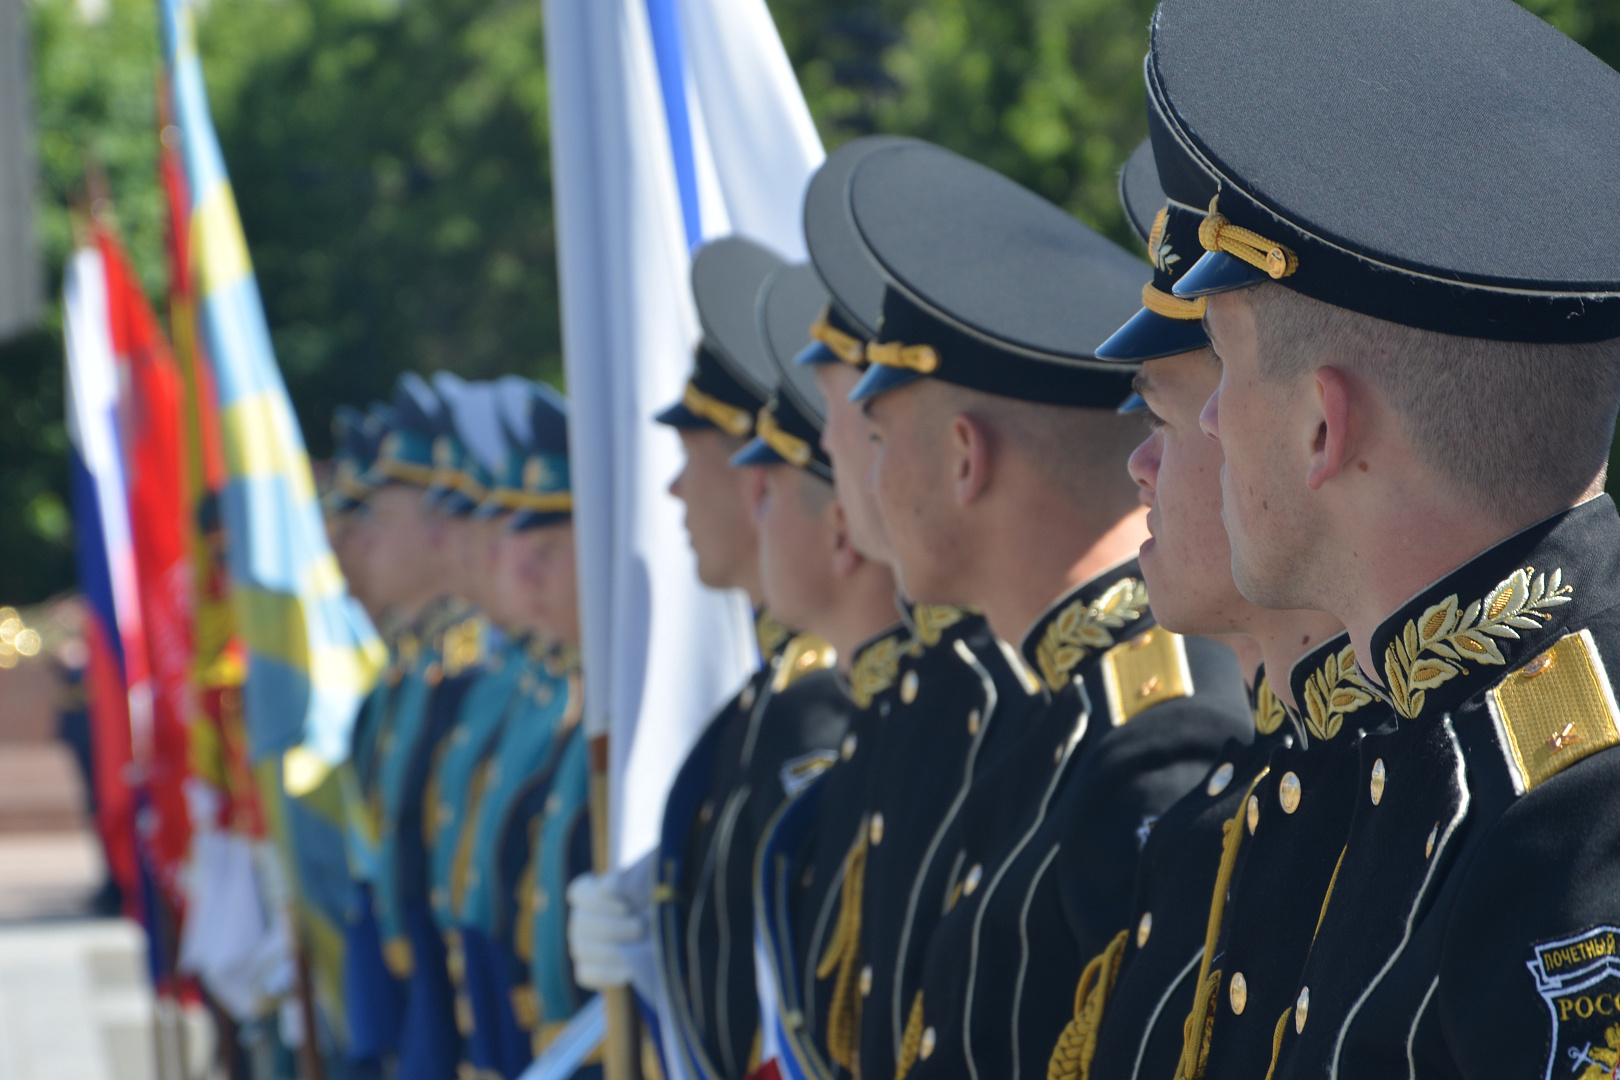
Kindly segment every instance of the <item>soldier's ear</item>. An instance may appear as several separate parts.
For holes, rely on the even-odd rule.
[[[1314,372],[1313,393],[1308,399],[1312,407],[1304,423],[1311,430],[1307,482],[1311,490],[1318,490],[1348,467],[1354,443],[1353,432],[1354,409],[1352,404],[1356,389],[1345,372],[1335,367],[1325,366]]]
[[[946,445],[948,472],[958,505],[965,507],[982,498],[990,485],[992,462],[990,447],[990,430],[982,420],[972,415],[959,413],[952,418]]]

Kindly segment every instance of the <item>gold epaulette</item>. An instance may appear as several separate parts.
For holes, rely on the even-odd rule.
[[[482,616],[475,614],[451,626],[444,632],[442,646],[444,672],[446,676],[453,677],[481,662],[487,626]]]
[[[1183,638],[1161,627],[1155,627],[1109,649],[1101,657],[1100,668],[1108,699],[1112,723],[1117,726],[1125,723],[1144,710],[1162,702],[1191,695],[1194,689]]]
[[[779,692],[805,676],[832,667],[836,662],[836,652],[831,645],[814,635],[800,634],[791,639],[782,651],[773,675],[773,689]]]
[[[1606,670],[1589,631],[1584,630],[1564,637],[1509,676],[1488,693],[1488,708],[1498,730],[1516,792],[1522,795],[1587,756],[1620,743],[1620,715]]]

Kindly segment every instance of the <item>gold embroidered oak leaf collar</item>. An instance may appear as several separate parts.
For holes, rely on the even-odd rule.
[[[1148,595],[1136,561],[1131,560],[1071,589],[1046,610],[1024,638],[1021,653],[1040,675],[1048,691],[1058,692],[1067,686],[1076,667],[1086,659],[1154,625],[1148,610]]]
[[[1270,735],[1279,730],[1288,716],[1286,708],[1276,696],[1262,667],[1256,674],[1256,681],[1252,693],[1255,729],[1258,735]]]
[[[902,622],[890,628],[858,647],[851,665],[848,681],[850,696],[858,708],[868,708],[876,697],[891,687],[899,676],[900,661],[909,643],[909,630]]]
[[[784,624],[772,617],[767,609],[761,608],[756,611],[755,621],[756,637],[762,658],[768,664],[786,645],[793,635],[793,631]]]
[[[1364,669],[1378,671],[1384,683],[1382,691],[1398,715],[1410,719],[1448,712],[1498,683],[1599,612],[1612,609],[1620,598],[1620,522],[1612,498],[1602,495],[1546,519],[1495,545],[1415,596],[1381,623],[1373,634],[1371,656],[1363,659]]]
[[[1290,672],[1290,682],[1298,709],[1298,718],[1307,740],[1332,741],[1343,729],[1347,718],[1362,719],[1362,711],[1375,702],[1378,696],[1357,664],[1354,650],[1346,633],[1341,633],[1324,641],[1297,660]]]

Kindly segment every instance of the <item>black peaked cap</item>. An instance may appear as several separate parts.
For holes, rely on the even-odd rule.
[[[852,215],[863,242],[884,273],[886,284],[878,344],[867,348],[873,365],[855,391],[856,400],[866,399],[926,375],[993,394],[1050,404],[1113,409],[1130,393],[1130,371],[1096,359],[1091,349],[1140,307],[1142,285],[1150,276],[1148,266],[1064,211],[998,173],[935,145],[919,144],[877,150],[860,161],[849,184]]]
[[[706,243],[694,256],[691,272],[691,286],[704,336],[695,354],[693,372],[683,399],[660,412],[655,420],[679,428],[716,427],[736,436],[749,436],[755,414],[766,402],[774,381],[774,371],[759,340],[753,308],[761,286],[770,273],[786,264],[784,259],[760,245],[740,237],[728,237]]]
[[[1280,283],[1303,294],[1378,318],[1444,333],[1533,342],[1597,341],[1620,336],[1620,217],[1613,204],[1620,187],[1620,142],[1613,133],[1620,110],[1620,74],[1511,0],[1162,0],[1152,24],[1147,91],[1163,111],[1170,134],[1220,182],[1219,212],[1231,225],[1260,234]],[[1199,295],[1270,278],[1224,250],[1179,283],[1182,295]],[[1265,59],[1255,65],[1233,62],[1238,56]]]
[[[1160,184],[1151,139],[1144,139],[1131,154],[1121,169],[1119,179],[1119,197],[1128,220],[1140,240],[1146,243],[1151,233],[1156,215],[1165,204],[1165,194]]]
[[[1095,349],[1100,359],[1132,364],[1200,349],[1209,343],[1201,322],[1206,301],[1181,299],[1173,295],[1174,284],[1204,255],[1198,232],[1215,183],[1188,157],[1176,154],[1173,139],[1167,148],[1160,137],[1163,127],[1149,101],[1150,137],[1131,155],[1121,173],[1120,193],[1125,210],[1146,244],[1155,277],[1142,291],[1143,308]],[[1135,411],[1146,404],[1135,394],[1120,411]]]
[[[732,458],[736,464],[793,464],[831,482],[833,475],[831,460],[819,443],[826,420],[826,405],[810,367],[794,361],[809,341],[808,326],[828,302],[828,294],[814,268],[808,263],[785,267],[772,274],[760,291],[757,306],[759,332],[778,374],[778,385],[760,418],[755,439]]]
[[[838,334],[865,341],[874,338],[881,311],[884,281],[857,233],[850,212],[848,193],[849,178],[863,158],[878,150],[899,145],[920,145],[918,140],[897,136],[868,136],[845,143],[831,153],[811,179],[806,191],[803,210],[804,235],[812,264],[832,298],[826,318]],[[827,355],[807,355],[802,362],[856,362],[830,348]]]

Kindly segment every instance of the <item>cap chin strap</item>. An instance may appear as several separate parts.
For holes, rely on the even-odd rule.
[[[737,437],[746,437],[753,430],[753,419],[748,411],[729,404],[703,392],[689,381],[683,393],[682,403],[689,411],[708,420],[725,432]]]
[[[1294,273],[1298,266],[1298,256],[1288,247],[1274,242],[1253,231],[1232,225],[1224,215],[1220,214],[1217,207],[1219,194],[1211,200],[1208,213],[1199,228],[1199,241],[1206,251],[1226,253],[1264,272],[1274,280],[1279,280]]]
[[[782,429],[777,422],[773,413],[768,407],[759,412],[757,424],[757,436],[785,460],[796,467],[805,468],[810,464],[812,453],[808,442]]]
[[[1166,318],[1182,321],[1197,321],[1203,319],[1207,306],[1207,297],[1188,299],[1174,296],[1158,289],[1150,282],[1143,285],[1142,302],[1144,308]]]
[[[823,308],[810,328],[810,337],[825,345],[846,364],[858,366],[865,362],[865,343],[859,339],[840,330],[829,323],[828,318],[829,306]]]
[[[873,342],[866,345],[865,354],[867,361],[887,367],[908,369],[923,374],[930,374],[939,368],[939,357],[934,348],[928,345],[908,345],[898,342],[877,343]]]

